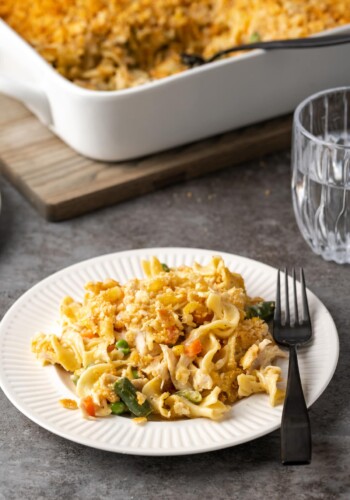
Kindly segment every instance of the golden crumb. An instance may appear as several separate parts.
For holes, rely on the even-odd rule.
[[[192,192],[187,192],[187,194],[186,194],[188,198],[192,198],[193,195]]]
[[[145,417],[135,417],[137,418],[133,418],[132,421],[136,424],[140,425],[144,425],[147,421],[147,418]]]
[[[266,197],[270,196],[271,192],[270,189],[266,189],[265,192],[265,196],[268,196]]]
[[[71,399],[62,399],[58,401],[60,402],[58,403],[62,404],[60,405],[66,409],[74,410],[78,409],[78,405],[76,401]]]
[[[185,350],[184,345],[175,345],[172,349],[172,350],[176,356],[180,356],[182,353],[183,355]]]
[[[146,399],[146,397],[141,392],[137,391],[136,395],[137,397],[137,401],[139,405],[143,405],[145,403]]]

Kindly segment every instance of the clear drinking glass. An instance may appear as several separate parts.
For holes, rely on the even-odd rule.
[[[327,90],[314,95],[303,101],[296,110],[294,115],[292,157],[292,191],[294,211],[299,228],[304,238],[315,253],[320,255],[327,260],[332,260],[338,263],[350,263],[350,87]]]

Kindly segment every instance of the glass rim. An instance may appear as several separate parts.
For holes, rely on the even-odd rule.
[[[344,91],[350,92],[350,86],[343,86],[341,87],[337,87],[320,91],[309,96],[299,103],[297,107],[294,112],[293,121],[293,125],[297,127],[303,135],[307,137],[311,140],[318,144],[323,146],[327,146],[334,149],[345,150],[350,150],[350,145],[342,145],[333,143],[324,139],[320,139],[306,129],[302,123],[301,124],[300,115],[302,111],[306,105],[320,97],[339,92]]]

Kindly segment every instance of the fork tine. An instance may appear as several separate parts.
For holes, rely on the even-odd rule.
[[[280,284],[280,270],[278,270],[277,278],[276,293],[276,299],[274,317],[274,322],[281,324],[281,303]]]
[[[290,324],[290,318],[289,299],[288,278],[288,270],[289,269],[285,268],[285,299],[286,309],[285,320],[285,324],[288,325]]]
[[[300,279],[302,291],[302,295],[303,313],[303,322],[307,322],[310,323],[310,317],[308,303],[306,292],[305,278],[303,268],[301,268],[300,271]]]
[[[293,282],[294,296],[294,300],[295,318],[295,323],[296,325],[299,324],[298,305],[297,297],[296,284],[296,275],[295,268],[293,268]]]

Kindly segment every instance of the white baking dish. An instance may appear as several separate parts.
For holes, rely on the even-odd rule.
[[[135,88],[109,92],[83,89],[63,78],[16,33],[0,20],[0,91],[21,101],[64,141],[81,154],[98,160],[113,161],[129,159],[146,155],[211,136],[289,112],[308,95],[325,88],[350,85],[350,44],[317,49],[288,50],[267,52],[258,50],[197,68]],[[350,24],[326,33],[350,33]]]

